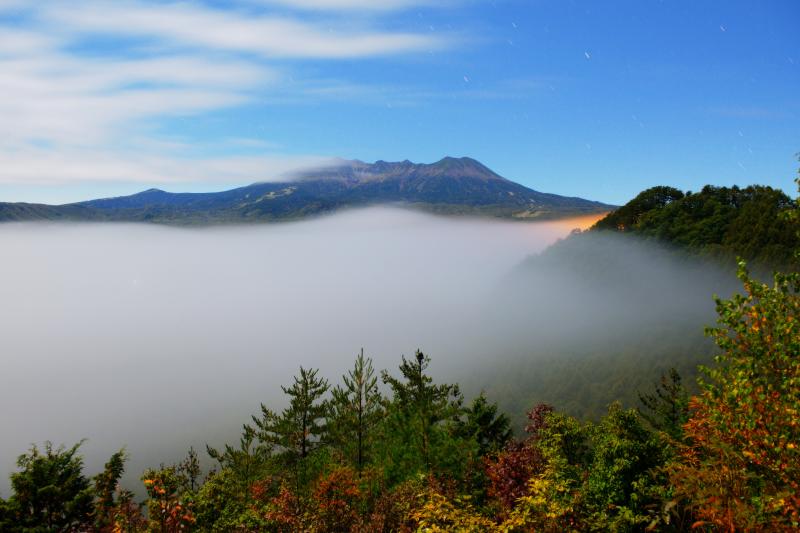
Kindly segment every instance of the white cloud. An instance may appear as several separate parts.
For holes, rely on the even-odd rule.
[[[383,11],[394,10],[427,5],[440,5],[448,1],[446,0],[440,0],[436,2],[432,0],[254,0],[265,5],[278,5],[293,8],[311,10],[326,10],[330,11],[345,10],[366,10]]]
[[[128,152],[96,151],[89,149],[61,149],[56,151],[32,147],[13,150],[0,150],[0,184],[57,185],[66,182],[137,182],[158,185],[205,182],[239,184],[286,179],[289,175],[300,170],[333,164],[334,159],[316,156],[292,156],[276,155],[191,158],[159,153],[137,154]]]
[[[62,27],[83,32],[94,32],[104,34],[146,36],[163,40],[166,44],[198,47],[221,51],[252,53],[268,57],[313,58],[354,58],[423,50],[440,47],[445,43],[441,38],[423,34],[371,31],[337,31],[332,28],[292,19],[218,10],[191,4],[152,4],[140,2],[120,2],[110,3],[87,2],[77,6],[53,4],[44,10],[45,16]]]
[[[12,24],[0,20],[0,184],[56,184],[103,181],[162,183],[179,182],[245,183],[266,179],[326,160],[319,157],[282,157],[274,154],[275,146],[259,141],[233,147],[223,138],[214,153],[234,152],[273,153],[262,157],[195,157],[199,150],[176,145],[156,133],[173,117],[198,115],[258,101],[270,102],[292,93],[307,99],[335,99],[344,85],[325,88],[313,80],[295,81],[285,60],[279,69],[270,64],[270,58],[323,59],[350,58],[408,52],[443,45],[442,38],[410,33],[386,32],[367,25],[355,29],[351,20],[331,19],[332,27],[303,19],[257,15],[242,8],[217,9],[195,2],[150,2],[143,0],[64,2],[45,0],[33,3],[0,0],[0,10],[17,9],[20,17]],[[349,0],[300,0],[294,7],[343,9],[354,3]],[[412,3],[405,0],[383,0],[376,2],[386,8]],[[102,36],[102,48],[92,40]],[[130,138],[138,139],[132,149]]]
[[[198,113],[240,103],[247,99],[247,89],[273,83],[278,77],[276,73],[266,68],[243,62],[216,60],[195,56],[174,56],[142,59],[98,60],[68,56],[56,50],[45,50],[34,55],[0,58],[0,135],[4,142],[40,141],[84,144],[102,142],[122,129],[151,118]]]
[[[0,58],[5,57],[18,57],[40,52],[43,50],[51,48],[56,45],[57,41],[52,38],[36,32],[14,29],[4,28],[0,25]]]

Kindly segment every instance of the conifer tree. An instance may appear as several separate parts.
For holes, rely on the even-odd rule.
[[[345,454],[360,473],[369,460],[376,429],[384,414],[383,399],[378,389],[377,380],[371,358],[365,357],[362,349],[356,359],[354,368],[343,376],[343,386],[336,386],[332,391],[331,414],[329,426],[330,441]]]
[[[689,396],[688,392],[681,382],[681,377],[675,368],[671,368],[668,375],[664,374],[656,385],[654,392],[648,393],[639,393],[639,399],[644,409],[639,408],[639,414],[656,430],[663,431],[673,438],[678,439],[682,434],[684,425],[689,417]]]
[[[20,456],[16,462],[21,471],[11,474],[12,496],[6,504],[6,520],[10,520],[16,530],[63,531],[83,528],[89,525],[93,508],[92,488],[89,480],[83,475],[83,458],[77,453],[82,441],[70,448],[60,447],[55,449],[51,442],[46,442],[43,451],[34,445],[29,452]]]
[[[455,425],[462,412],[462,398],[458,385],[444,384],[434,384],[432,378],[425,372],[430,362],[430,357],[418,350],[411,361],[403,357],[400,367],[402,378],[395,378],[383,370],[382,380],[391,387],[393,394],[387,428],[389,436],[396,441],[396,446],[390,451],[392,464],[408,475],[420,470],[426,473],[440,473],[444,469],[457,468],[464,465],[460,454],[466,451],[466,447],[460,445],[455,434]]]
[[[290,397],[289,406],[279,414],[261,405],[262,414],[260,418],[253,416],[254,431],[260,441],[273,448],[279,458],[289,467],[302,467],[302,463],[323,444],[327,433],[326,419],[329,411],[329,401],[321,399],[329,388],[328,380],[317,377],[318,370],[300,367],[300,375],[294,377],[294,383],[289,387],[281,386],[283,392]]]
[[[186,456],[177,466],[177,471],[184,482],[184,489],[194,493],[199,487],[199,481],[201,473],[201,469],[197,453],[191,445]]]
[[[498,413],[498,404],[490,404],[483,393],[473,399],[473,403],[465,410],[465,419],[458,424],[458,433],[461,437],[474,439],[478,445],[478,454],[482,457],[490,453],[502,450],[511,439],[512,435],[509,418],[502,412]]]

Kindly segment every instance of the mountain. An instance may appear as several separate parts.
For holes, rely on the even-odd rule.
[[[174,193],[151,189],[129,196],[101,199],[63,205],[0,203],[0,221],[53,220],[97,221],[141,221],[178,224],[232,223],[289,220],[327,213],[346,208],[388,204],[398,205],[438,213],[520,219],[545,219],[610,211],[614,206],[582,199],[538,192],[504,178],[474,159],[446,157],[433,164],[416,164],[409,161],[395,162],[378,161],[372,164],[356,161],[346,161],[334,166],[302,172],[282,182],[262,182],[226,191],[207,193]]]

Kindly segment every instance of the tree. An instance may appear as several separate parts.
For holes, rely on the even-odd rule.
[[[679,495],[695,511],[700,523],[712,524],[724,530],[788,530],[800,527],[800,354],[800,274],[776,274],[772,286],[752,280],[741,261],[738,273],[746,291],[728,300],[717,300],[718,327],[707,330],[721,350],[715,367],[704,369],[708,379],[699,381],[703,391],[690,402],[691,416],[685,427],[688,444],[682,451],[682,461],[673,468],[671,479]]]
[[[666,186],[657,186],[646,190],[640,193],[632,200],[625,205],[617,209],[595,224],[598,229],[625,231],[632,229],[651,211],[660,209],[673,202],[684,198],[684,193],[677,189]]]
[[[218,462],[220,468],[231,472],[233,477],[238,482],[240,494],[246,494],[251,484],[257,480],[263,473],[266,464],[271,455],[270,448],[257,443],[257,435],[255,429],[248,425],[244,425],[238,448],[227,443],[221,451],[206,445],[207,452],[210,457]]]
[[[359,473],[369,460],[376,429],[384,414],[383,399],[378,389],[376,376],[373,367],[371,358],[365,358],[363,348],[356,359],[354,368],[342,377],[344,386],[336,386],[332,391],[330,420],[328,425],[330,441],[348,457]]]
[[[124,471],[124,464],[127,457],[124,449],[114,453],[105,465],[103,472],[95,476],[94,481],[94,491],[96,500],[94,505],[95,527],[102,531],[110,530],[115,523],[116,511],[118,504],[117,497],[119,481]]]
[[[393,395],[388,419],[387,440],[393,441],[389,451],[391,465],[395,473],[402,472],[404,477],[419,472],[439,474],[446,470],[452,473],[464,466],[464,454],[467,450],[463,442],[455,435],[454,426],[462,412],[462,398],[458,385],[434,384],[432,378],[425,372],[430,362],[430,357],[417,350],[414,359],[408,360],[403,356],[400,369],[403,378],[395,378],[383,370],[382,380],[391,387]]]
[[[172,533],[186,530],[194,526],[196,519],[193,510],[193,501],[191,496],[181,491],[182,482],[175,466],[162,467],[157,470],[151,469],[146,470],[142,478],[148,497],[146,503],[148,511],[148,530],[157,533]]]
[[[615,531],[635,531],[652,522],[656,515],[649,510],[657,510],[665,495],[667,480],[662,468],[672,456],[669,448],[665,446],[660,436],[649,429],[634,409],[625,410],[617,403],[610,406],[607,414],[593,430],[591,436],[591,456],[583,489],[585,504],[593,529]]]
[[[540,435],[546,424],[547,416],[553,412],[553,407],[547,404],[538,404],[527,413],[529,423],[525,429],[527,436],[523,441],[510,441],[502,451],[485,459],[485,469],[490,482],[489,494],[499,502],[506,513],[510,512],[514,507],[519,499],[527,494],[529,480],[536,474],[541,473],[545,465],[545,460],[537,444]]]
[[[456,430],[461,437],[474,439],[478,446],[478,456],[483,457],[490,453],[502,450],[512,437],[512,432],[509,418],[503,413],[498,413],[498,404],[490,404],[482,392],[465,411],[465,417],[458,424]]]
[[[583,514],[583,484],[586,479],[587,468],[591,455],[590,444],[591,426],[564,414],[543,410],[540,419],[533,423],[538,426],[531,444],[541,456],[541,462],[528,480],[525,495],[519,498],[504,525],[508,530],[539,531],[573,531],[581,529]]]
[[[199,487],[199,481],[201,473],[201,469],[197,453],[191,445],[186,456],[177,466],[177,471],[182,479],[185,480],[185,485],[184,489],[194,493]]]
[[[252,491],[255,485],[268,477],[271,465],[271,447],[258,442],[256,430],[248,425],[244,425],[238,446],[227,444],[220,450],[207,445],[207,454],[218,463],[219,470],[211,472],[202,487],[197,491],[195,509],[198,526],[205,530],[255,529],[259,524],[258,516],[252,509],[254,502]]]
[[[679,439],[683,433],[683,426],[689,417],[689,396],[688,392],[681,382],[681,375],[672,367],[667,374],[661,376],[660,382],[656,384],[654,392],[648,393],[639,393],[639,398],[644,410],[639,409],[640,415],[656,430],[663,431],[674,439]]]
[[[289,405],[280,415],[261,404],[262,418],[252,417],[255,425],[254,431],[260,441],[275,449],[286,466],[297,468],[299,477],[304,477],[304,461],[323,444],[327,431],[326,419],[329,409],[328,401],[322,399],[329,387],[327,380],[317,377],[318,370],[314,369],[310,370],[300,367],[300,375],[294,377],[294,383],[289,387],[281,387],[284,393],[290,397]]]
[[[11,474],[12,495],[6,503],[6,521],[13,524],[12,530],[69,531],[88,527],[91,523],[91,517],[93,510],[93,497],[91,483],[83,474],[83,458],[77,453],[82,441],[69,448],[61,447],[54,448],[51,442],[46,442],[42,451],[34,444],[28,453],[19,456],[17,464],[21,471]]]
[[[233,468],[224,468],[211,474],[196,493],[193,509],[197,520],[197,528],[202,531],[257,531],[264,530],[267,524],[263,514],[263,500],[268,500],[273,493],[272,479],[269,475],[256,480],[246,486]]]
[[[322,476],[316,481],[312,496],[314,504],[312,512],[314,518],[312,522],[313,530],[320,533],[334,533],[346,531],[352,531],[359,521],[362,504],[363,495],[358,485],[358,480],[355,472],[350,467],[338,467]]]
[[[614,211],[596,224],[595,229],[630,233],[668,243],[689,252],[715,257],[727,263],[740,255],[761,269],[795,267],[794,254],[800,242],[792,224],[780,215],[784,210],[797,211],[799,205],[782,191],[770,187],[753,185],[745,188],[704,186],[699,193],[685,193],[669,187],[655,187],[642,192],[627,204]]]

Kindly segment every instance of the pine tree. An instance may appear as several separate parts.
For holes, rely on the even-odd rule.
[[[177,471],[183,481],[185,486],[184,489],[194,493],[199,487],[199,481],[201,473],[201,469],[197,453],[191,445],[186,456],[177,466]]]
[[[290,398],[289,406],[279,414],[261,404],[262,418],[253,417],[255,434],[261,442],[273,448],[279,458],[289,467],[298,467],[302,470],[303,462],[324,443],[327,432],[326,420],[329,410],[329,401],[321,399],[329,388],[328,380],[317,377],[318,370],[300,367],[300,375],[294,377],[294,383],[289,387],[280,387]],[[302,471],[297,472],[302,477]]]
[[[673,438],[678,439],[682,434],[684,425],[689,417],[689,393],[682,384],[680,375],[675,368],[671,368],[668,375],[664,374],[656,385],[653,393],[639,393],[639,398],[645,410],[639,409],[639,414],[656,430],[663,431]]]
[[[372,444],[377,425],[384,415],[383,399],[378,390],[377,381],[371,358],[365,358],[363,348],[356,359],[354,368],[342,377],[344,386],[337,386],[332,390],[331,415],[329,426],[330,441],[346,455],[360,473],[369,460]]]
[[[417,471],[438,474],[445,470],[464,468],[462,454],[466,449],[455,434],[455,425],[462,412],[462,398],[458,385],[444,384],[433,384],[432,378],[425,372],[431,360],[418,349],[413,360],[408,360],[403,356],[400,368],[402,378],[396,378],[383,371],[382,380],[391,387],[393,394],[388,422],[387,434],[396,444],[390,452],[392,465],[407,476]]]

